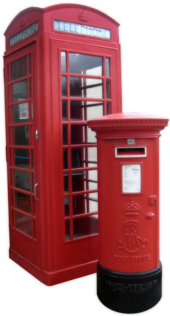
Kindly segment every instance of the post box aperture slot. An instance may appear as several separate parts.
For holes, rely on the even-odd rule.
[[[140,147],[136,146],[137,147],[116,147],[115,150],[115,157],[118,158],[124,158],[141,157],[146,157],[147,155],[147,151],[145,146]]]

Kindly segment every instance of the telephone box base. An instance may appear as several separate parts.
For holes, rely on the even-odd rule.
[[[134,273],[126,273],[116,272],[103,268],[98,262],[97,279],[97,294],[99,299],[104,305],[112,310],[123,313],[136,313],[145,311],[151,308],[158,303],[161,298],[162,294],[162,267],[161,262],[157,269],[151,270],[146,272]]]

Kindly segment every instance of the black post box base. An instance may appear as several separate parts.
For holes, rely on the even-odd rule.
[[[112,310],[123,313],[137,313],[145,311],[151,308],[158,303],[161,298],[162,294],[162,267],[161,262],[157,269],[151,270],[146,272],[134,273],[124,273],[116,272],[103,268],[98,262],[97,281],[97,294],[99,299],[104,305]]]

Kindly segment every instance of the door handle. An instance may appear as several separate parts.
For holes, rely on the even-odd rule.
[[[34,193],[35,201],[36,199],[39,203],[39,199],[36,197],[36,188],[39,183],[37,182],[34,186]]]

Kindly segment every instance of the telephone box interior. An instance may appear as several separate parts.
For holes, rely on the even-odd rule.
[[[119,24],[107,15],[94,9],[80,5],[62,4],[43,9],[39,8],[28,8],[17,15],[6,30],[6,49],[4,57],[5,102],[6,124],[6,144],[8,179],[9,213],[10,247],[9,254],[12,259],[42,282],[51,285],[96,272],[98,256],[98,208],[97,143],[95,134],[87,125],[88,120],[108,114],[122,112],[121,99],[121,84],[120,49],[118,29]]]

